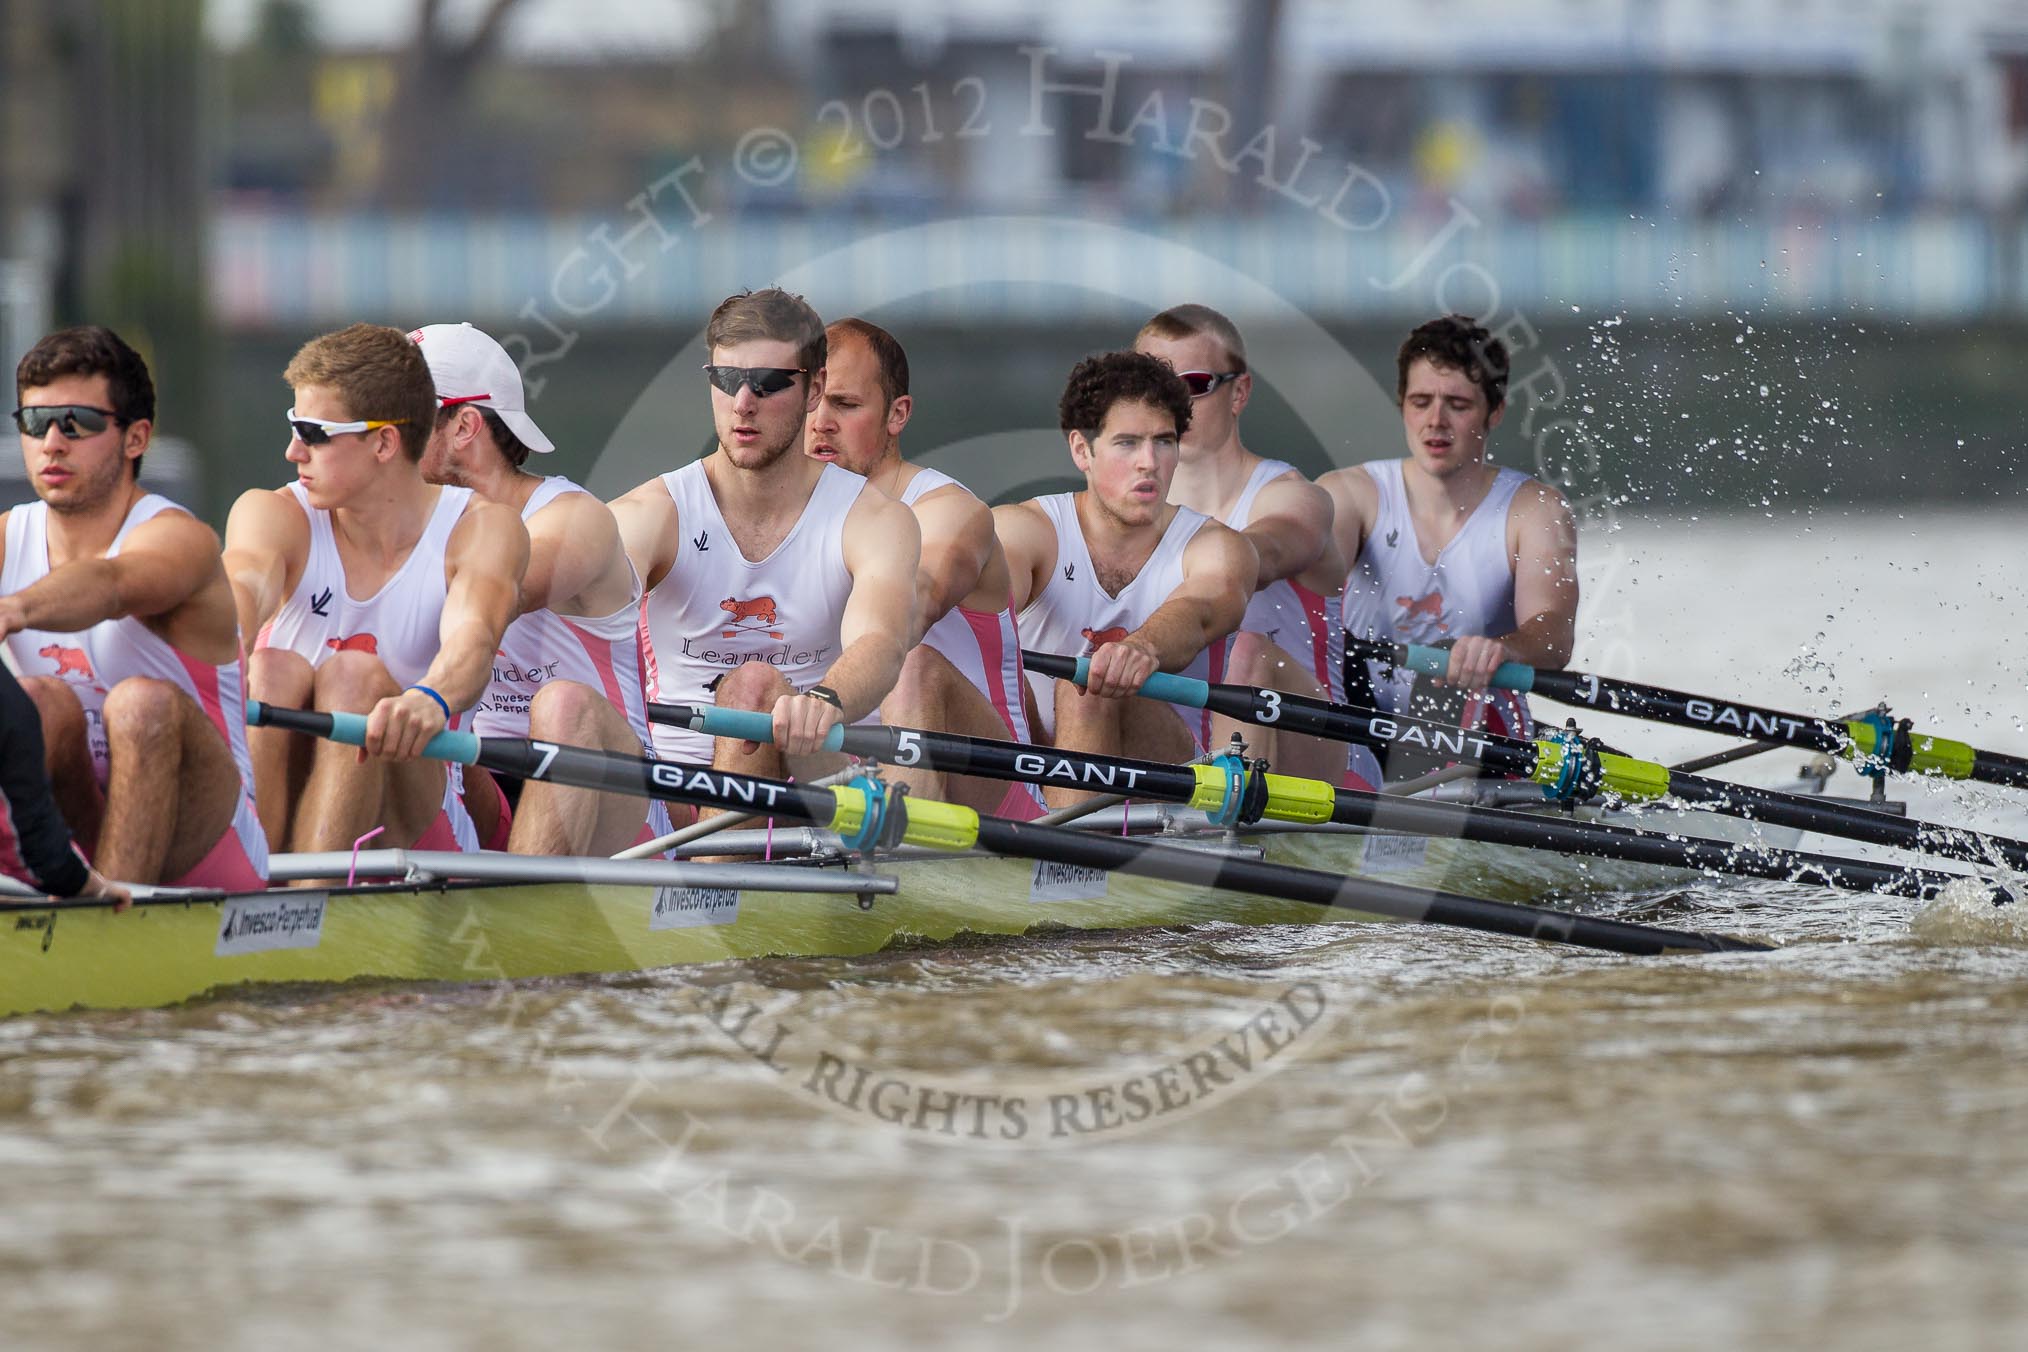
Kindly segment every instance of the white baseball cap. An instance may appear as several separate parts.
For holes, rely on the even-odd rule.
[[[522,379],[515,363],[498,341],[467,322],[430,325],[411,332],[408,337],[423,350],[441,406],[469,403],[492,409],[524,445],[534,452],[549,453],[556,448],[526,413]]]

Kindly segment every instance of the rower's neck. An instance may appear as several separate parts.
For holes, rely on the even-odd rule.
[[[868,483],[890,497],[898,500],[921,468],[903,459],[897,444],[869,469],[866,476]]]
[[[1403,481],[1411,508],[1420,514],[1461,518],[1470,514],[1486,497],[1498,475],[1498,467],[1489,461],[1470,466],[1461,466],[1450,474],[1439,476],[1426,472],[1411,458],[1402,462]]]
[[[53,567],[81,558],[102,557],[117,537],[133,507],[146,493],[131,476],[99,504],[84,512],[60,513],[53,510],[46,513],[46,542],[49,564]]]
[[[1135,572],[1152,554],[1175,517],[1178,508],[1173,501],[1163,505],[1151,523],[1130,525],[1105,508],[1094,493],[1088,489],[1075,494],[1073,499],[1080,528],[1084,536],[1088,552],[1095,562],[1103,561]]]
[[[331,511],[333,530],[345,543],[367,557],[392,561],[407,554],[421,537],[437,505],[442,489],[425,481],[414,464],[405,460],[388,465],[381,477],[346,504]]]
[[[1230,514],[1254,469],[1262,460],[1243,446],[1235,430],[1234,435],[1217,447],[1180,455],[1168,497],[1170,503],[1184,506],[1222,521]]]
[[[793,449],[759,469],[740,468],[721,447],[703,461],[708,482],[729,524],[738,520],[765,521],[800,515],[826,463],[812,459]]]
[[[494,466],[483,472],[472,474],[467,481],[476,496],[488,502],[507,506],[520,513],[545,480],[544,476],[533,474],[510,464],[504,458],[496,457]]]

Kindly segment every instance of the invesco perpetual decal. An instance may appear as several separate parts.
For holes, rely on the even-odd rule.
[[[221,925],[214,951],[216,956],[231,956],[286,949],[314,948],[319,945],[327,895],[321,892],[300,892],[277,896],[265,896],[234,899],[224,903]]]

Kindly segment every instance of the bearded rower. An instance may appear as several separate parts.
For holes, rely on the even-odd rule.
[[[1029,646],[1040,651],[1091,658],[1086,688],[1029,674],[1042,732],[1055,745],[1087,752],[1180,761],[1206,748],[1212,737],[1207,714],[1132,697],[1147,677],[1160,670],[1212,681],[1224,680],[1226,639],[1239,626],[1254,588],[1256,558],[1245,538],[1199,512],[1168,501],[1181,438],[1193,413],[1187,386],[1167,363],[1142,353],[1118,352],[1085,359],[1072,371],[1058,411],[1074,463],[1085,477],[1086,489],[995,508],[995,525],[1008,559],[1021,631]],[[1054,785],[1045,791],[1052,806],[1068,805],[1083,795]]]
[[[419,469],[438,406],[425,356],[401,329],[359,323],[305,344],[283,376],[294,392],[287,457],[298,469],[298,482],[278,490],[251,490],[238,500],[228,520],[226,558],[246,629],[259,635],[248,665],[254,697],[274,705],[365,714],[367,729],[363,750],[265,728],[253,733],[256,782],[271,839],[301,852],[346,849],[370,834],[378,846],[468,850],[505,845],[506,804],[489,774],[418,757],[432,735],[459,724],[489,686],[493,656],[518,608],[519,584],[529,556],[528,535],[513,508],[487,502],[467,488],[430,485]]]
[[[921,559],[915,583],[916,610],[908,653],[895,687],[879,707],[879,718],[890,724],[1024,743],[1031,739],[1024,706],[1019,634],[1009,600],[1012,581],[989,508],[950,475],[902,459],[899,442],[913,409],[906,352],[889,332],[862,319],[848,318],[828,326],[824,394],[808,425],[807,455],[850,470],[912,510],[921,532]],[[1041,797],[1035,786],[898,768],[890,773],[924,797],[957,801],[984,812],[1026,820],[1041,815]]]
[[[894,686],[907,650],[920,541],[913,514],[856,475],[803,454],[807,420],[823,398],[827,345],[823,322],[799,295],[769,289],[732,296],[715,308],[706,330],[710,361],[705,367],[718,448],[701,459],[639,486],[612,504],[628,552],[647,589],[642,604],[651,700],[717,705],[772,714],[773,745],[718,741],[681,729],[655,726],[656,750],[667,757],[763,775],[820,773],[838,760],[816,755],[831,726],[872,713]]]
[[[563,476],[541,476],[525,470],[530,453],[551,454],[555,446],[526,412],[520,372],[502,345],[469,323],[430,325],[410,334],[429,364],[439,407],[421,471],[430,483],[470,488],[479,498],[517,510],[530,538],[530,557],[520,590],[520,613],[509,626],[494,657],[490,684],[473,711],[471,729],[482,736],[514,737],[642,755],[651,748],[638,629],[639,582],[622,546],[612,513],[605,503]],[[631,796],[555,786],[509,780],[501,784],[513,803],[507,849],[519,854],[609,854],[669,830],[665,806]]]
[[[156,394],[145,362],[108,328],[62,330],[39,341],[17,366],[17,426],[29,481],[40,499],[0,515],[0,634],[38,712],[49,778],[64,819],[103,875],[129,882],[244,890],[265,887],[268,850],[257,814],[246,730],[240,632],[215,533],[183,508],[138,486],[139,465],[151,439]]]
[[[1571,659],[1579,597],[1575,521],[1564,498],[1554,487],[1488,460],[1488,440],[1503,415],[1509,360],[1504,344],[1469,317],[1450,315],[1426,323],[1411,333],[1397,354],[1397,394],[1409,456],[1331,471],[1319,481],[1333,496],[1340,549],[1354,561],[1346,582],[1344,613],[1347,632],[1363,638],[1452,646],[1442,689],[1417,688],[1412,674],[1392,673],[1380,663],[1350,663],[1354,701],[1514,736],[1533,736],[1533,723],[1524,696],[1487,687],[1503,661],[1559,670]]]
[[[1169,500],[1211,516],[1243,534],[1260,560],[1256,587],[1228,656],[1228,681],[1342,702],[1344,645],[1340,606],[1346,568],[1332,531],[1333,505],[1329,494],[1288,463],[1249,452],[1240,439],[1239,418],[1251,399],[1252,380],[1241,335],[1230,319],[1209,307],[1189,303],[1151,317],[1136,336],[1135,350],[1160,358],[1177,370],[1192,398],[1191,422],[1183,435]],[[1215,717],[1212,732],[1222,741],[1236,730],[1281,773],[1373,787],[1379,769],[1365,748],[1353,748],[1351,770],[1343,744]]]

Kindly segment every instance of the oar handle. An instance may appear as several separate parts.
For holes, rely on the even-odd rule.
[[[1211,688],[1205,681],[1157,671],[1145,680],[1138,693],[1143,697],[1203,709],[1209,701]],[[1022,662],[1028,670],[1074,683],[1081,687],[1088,684],[1090,657],[1073,658],[1023,649]]]
[[[1357,647],[1368,651],[1393,649],[1387,656],[1397,666],[1431,677],[1443,677],[1448,671],[1450,656],[1448,649],[1422,644],[1389,645],[1372,641],[1358,640]],[[1535,668],[1516,662],[1505,662],[1497,668],[1490,682],[1492,687],[1526,693],[1534,689],[1536,674]]]
[[[363,715],[346,712],[329,713],[277,707],[253,700],[247,700],[245,718],[248,727],[270,727],[307,734],[354,746],[364,746],[368,719]],[[473,765],[479,758],[480,738],[466,731],[447,729],[434,736],[423,748],[422,755],[428,758]]]
[[[694,730],[714,737],[737,738],[764,744],[772,743],[772,718],[770,714],[754,711],[690,705],[692,712],[687,724]],[[839,724],[828,730],[823,749],[836,752],[843,749],[845,725]]]

